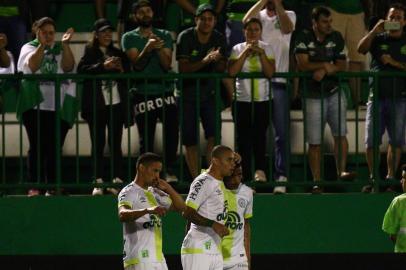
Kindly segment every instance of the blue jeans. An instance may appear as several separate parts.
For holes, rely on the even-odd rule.
[[[286,84],[280,83],[272,83],[273,100],[272,101],[272,119],[275,137],[275,180],[280,176],[286,176],[286,169],[288,150],[287,143],[289,143],[288,126],[290,122],[289,107],[289,96],[287,91]]]
[[[392,101],[392,100],[388,98],[386,99],[379,99],[377,106],[378,114],[377,112],[379,127],[377,142],[380,145],[382,141],[382,137],[386,129],[387,130],[389,139],[389,144],[399,148],[405,144],[406,111],[406,99],[397,99]],[[373,102],[370,100],[367,104],[366,124],[365,141],[367,147],[369,148],[373,147]]]
[[[322,141],[322,133],[323,135],[326,122],[329,124],[333,137],[344,136],[347,134],[346,114],[347,110],[347,103],[344,92],[338,92],[330,96],[320,99],[305,98],[305,121],[307,125],[306,136],[307,134],[307,142],[312,145],[320,145]]]

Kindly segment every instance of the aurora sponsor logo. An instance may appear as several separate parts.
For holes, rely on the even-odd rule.
[[[220,222],[224,220],[224,221],[227,220],[228,204],[228,200],[225,200],[224,203],[223,212],[219,214],[218,214],[216,219]]]
[[[225,225],[227,227],[232,230],[242,230],[243,226],[243,222],[241,222],[241,219],[238,213],[234,211],[229,211],[227,214],[227,219]]]
[[[157,227],[161,227],[162,225],[161,219],[155,215],[153,214],[148,215],[150,216],[150,221],[146,222],[143,223],[143,228],[148,229],[148,228]]]

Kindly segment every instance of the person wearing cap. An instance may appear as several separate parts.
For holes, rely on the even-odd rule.
[[[82,95],[82,117],[88,124],[92,146],[93,164],[94,178],[94,182],[102,184],[104,180],[109,179],[114,183],[122,183],[122,153],[121,146],[123,127],[131,126],[132,122],[131,118],[131,114],[128,110],[128,90],[126,80],[85,80]],[[93,38],[85,48],[84,54],[81,59],[78,66],[78,73],[91,74],[121,73],[129,71],[129,63],[125,54],[113,45],[113,25],[107,20],[103,18],[97,20],[94,24]],[[108,142],[111,159],[112,168],[110,170],[109,177],[105,176],[104,150],[106,142]],[[104,192],[103,188],[95,187],[92,193],[94,195],[102,195]],[[117,195],[118,190],[114,188],[107,188],[107,191]],[[108,132],[108,138],[106,138],[106,127]]]
[[[391,239],[395,245],[394,252],[401,253],[406,253],[406,163],[402,167],[402,177],[401,181],[400,181],[403,193],[393,199],[385,214],[382,227],[383,231],[389,234]]]
[[[180,91],[180,102],[182,102],[183,114],[183,140],[182,142],[186,149],[186,159],[191,176],[194,178],[199,174],[198,159],[198,139],[197,129],[199,121],[198,116],[200,116],[207,141],[206,157],[208,165],[211,159],[210,154],[215,142],[216,128],[215,129],[217,119],[216,110],[219,111],[219,104],[216,104],[216,84],[220,84],[220,80],[196,79],[184,79]],[[177,49],[176,56],[179,66],[179,72],[184,73],[201,73],[224,72],[226,67],[225,50],[226,43],[223,35],[214,29],[216,22],[216,14],[212,5],[208,4],[202,4],[197,8],[195,19],[196,26],[186,29],[180,33],[177,42]]]
[[[29,142],[28,161],[28,166],[29,182],[55,184],[57,175],[57,152],[61,152],[66,135],[73,122],[75,115],[70,118],[66,118],[64,113],[65,105],[74,105],[76,98],[76,85],[70,80],[62,80],[60,86],[60,103],[58,108],[55,102],[56,85],[50,76],[48,79],[40,80],[30,80],[26,79],[22,80],[17,103],[17,116],[22,122],[27,132]],[[55,40],[56,34],[56,26],[54,20],[48,17],[43,17],[35,22],[33,27],[36,34],[36,38],[22,47],[18,59],[17,70],[25,74],[36,74],[53,75],[72,72],[75,67],[75,60],[69,44],[74,32],[73,28],[70,28],[63,34],[60,42]],[[58,115],[57,110],[60,110],[61,119],[60,124],[60,130],[57,132],[56,120]],[[28,195],[39,195],[39,190],[31,189]],[[56,192],[51,188],[46,191],[45,195],[52,195]],[[59,145],[57,145],[57,136],[60,136]],[[72,106],[68,111],[74,111]]]
[[[136,81],[136,85],[133,89],[133,99],[135,115],[135,120],[138,128],[140,140],[140,153],[143,153],[154,150],[154,138],[157,120],[159,119],[163,122],[163,131],[162,140],[164,141],[165,165],[164,171],[168,182],[173,182],[177,181],[177,177],[174,172],[174,166],[178,145],[179,128],[176,101],[174,94],[174,81],[159,79],[158,78],[148,79],[148,74],[161,75],[165,75],[171,70],[173,41],[169,32],[163,29],[159,29],[152,26],[154,12],[149,1],[145,0],[140,0],[133,5],[134,18],[140,27],[124,34],[122,38],[122,48],[125,52],[130,60],[134,71],[138,74],[145,74],[146,78],[142,77]]]

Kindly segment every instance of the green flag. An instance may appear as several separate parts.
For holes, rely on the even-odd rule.
[[[21,83],[21,87],[17,98],[17,104],[16,109],[17,117],[20,121],[21,119],[22,113],[40,104],[44,99],[40,90],[38,82],[35,80],[22,79]]]

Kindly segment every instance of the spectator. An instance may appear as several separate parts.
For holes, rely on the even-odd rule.
[[[395,245],[394,251],[398,253],[406,253],[406,190],[406,164],[402,166],[402,174],[401,185],[403,193],[393,199],[385,214],[382,227],[383,231],[389,234],[391,239]]]
[[[244,42],[243,23],[242,21],[245,15],[249,10],[253,6],[257,0],[228,0],[227,13],[226,30],[227,44],[227,54],[230,54],[231,50],[236,44]]]
[[[401,148],[405,143],[406,113],[406,86],[404,78],[388,77],[379,77],[378,89],[371,89],[369,100],[367,105],[366,126],[366,156],[371,179],[378,176],[373,175],[374,162],[374,122],[378,123],[379,135],[375,140],[378,144],[381,144],[381,140],[386,128],[389,138],[389,145],[387,155],[387,179],[394,178],[400,162]],[[386,21],[380,20],[374,27],[359,43],[358,50],[360,53],[364,53],[370,52],[372,56],[371,70],[377,72],[385,71],[392,72],[406,71],[406,56],[403,48],[406,44],[406,35],[403,28],[406,23],[405,17],[406,13],[404,6],[399,4],[394,4],[390,8],[387,14]],[[385,22],[391,22],[394,28],[389,29],[385,29]],[[372,186],[367,186],[363,188],[366,193],[372,191]],[[373,119],[375,109],[379,119]],[[378,96],[373,98],[374,90]]]
[[[56,130],[56,119],[57,115],[55,101],[55,83],[49,80],[35,81],[26,80],[22,82],[22,89],[19,95],[19,100],[17,105],[18,115],[22,117],[22,121],[27,133],[29,142],[28,165],[29,180],[32,182],[42,182],[47,181],[48,184],[55,184],[56,178],[57,158],[56,150],[60,151],[67,133],[70,127],[68,122],[62,119],[60,123],[61,130]],[[26,44],[22,47],[17,67],[18,71],[28,74],[52,74],[73,72],[75,65],[73,54],[70,48],[69,43],[75,31],[70,27],[62,37],[61,42],[55,42],[55,24],[53,20],[47,16],[35,22],[36,28],[36,39]],[[69,81],[63,81],[60,86],[61,106],[73,100],[75,95],[75,85]],[[38,195],[39,191],[34,189],[29,191],[29,195]],[[45,195],[50,195],[54,194],[54,190],[48,189]],[[56,144],[58,133],[60,137],[60,145]]]
[[[232,176],[226,177],[224,179],[229,205],[227,217],[226,226],[230,230],[230,234],[222,238],[222,251],[224,263],[223,269],[228,270],[235,269],[246,270],[250,269],[251,261],[250,243],[251,241],[251,231],[250,220],[253,215],[253,190],[249,187],[242,183],[242,166],[236,162],[236,166]]]
[[[4,48],[7,46],[7,36],[2,33],[0,33],[0,74],[13,74],[15,70],[14,60],[12,54],[8,51]],[[3,93],[10,89],[10,80],[6,80],[0,79],[0,112],[4,111],[3,110]]]
[[[123,224],[124,252],[124,256],[123,261],[125,270],[153,269],[168,270],[162,250],[162,222],[161,217],[165,215],[168,210],[174,210],[182,213],[186,208],[185,203],[180,195],[165,181],[159,177],[162,167],[162,159],[154,153],[145,153],[140,156],[137,162],[136,167],[137,172],[134,181],[127,185],[120,193],[118,197],[118,205],[119,219]]]
[[[269,104],[272,94],[269,90],[270,87],[268,79],[246,79],[236,78],[236,104],[234,108],[233,115],[237,133],[237,146],[242,158],[242,166],[245,179],[252,179],[252,171],[251,164],[252,156],[254,157],[255,181],[266,181],[265,169],[266,167],[265,155],[266,151],[266,134],[269,123]],[[235,45],[232,50],[229,62],[229,72],[230,76],[235,76],[241,72],[262,72],[266,78],[271,78],[275,70],[274,54],[270,45],[260,40],[262,32],[262,25],[259,19],[255,18],[251,18],[243,25],[246,42]]]
[[[321,180],[320,163],[322,158],[320,145],[322,141],[322,136],[327,120],[334,138],[334,151],[337,168],[337,173],[339,178],[349,180],[355,177],[354,173],[346,172],[346,164],[348,149],[346,118],[346,100],[338,81],[333,75],[340,71],[344,71],[346,60],[344,50],[344,41],[340,33],[332,29],[332,23],[331,12],[326,7],[320,6],[313,9],[312,14],[312,20],[313,26],[312,30],[305,30],[298,35],[295,41],[295,54],[298,64],[298,68],[302,71],[309,71],[313,73],[312,79],[307,80],[307,90],[304,94],[305,104],[304,110],[305,122],[307,124],[306,135],[309,146],[308,155],[314,182]],[[323,189],[316,184],[311,191],[314,193],[321,193]]]
[[[359,42],[365,34],[366,30],[365,23],[365,16],[369,14],[369,9],[368,5],[369,1],[361,0],[328,0],[327,4],[330,9],[332,20],[332,28],[340,32],[344,39],[347,50],[348,62],[348,66],[347,70],[350,72],[359,72],[363,70],[363,65],[365,61],[365,56],[357,52],[357,46]],[[352,100],[356,108],[361,102],[361,80],[358,78],[349,78]],[[366,5],[362,5],[364,1]]]
[[[201,4],[211,4],[214,8],[217,15],[217,22],[215,28],[217,30],[224,35],[225,29],[225,5],[227,0],[173,0],[168,4],[166,23],[167,26],[170,31],[176,34],[185,29],[194,26],[194,18],[196,11],[197,7]]]
[[[27,27],[26,26],[26,20],[29,16],[29,12],[28,1],[7,0],[5,1],[1,1],[0,6],[0,33],[4,33],[8,39],[8,43],[6,49],[10,51],[15,58],[17,61],[19,56],[20,51],[26,40]]]
[[[236,157],[233,151],[227,146],[219,145],[213,148],[211,163],[207,171],[201,174],[192,182],[186,201],[186,206],[183,215],[191,224],[182,244],[181,254],[182,266],[184,270],[204,270],[213,269],[218,270],[223,269],[223,260],[220,248],[222,238],[229,234],[229,230],[225,225],[227,216],[228,204],[228,200],[223,182],[223,178],[232,175],[234,169]]]
[[[244,24],[250,17],[257,17],[262,22],[263,28],[261,40],[271,45],[275,56],[275,66],[277,72],[289,72],[289,56],[291,35],[296,21],[296,14],[292,11],[285,11],[281,0],[260,0],[251,8],[243,19]],[[282,78],[272,78],[272,121],[274,126],[275,136],[275,179],[279,182],[287,182],[287,169],[288,141],[288,126],[290,122],[289,97],[289,93],[286,84],[286,79]],[[278,186],[274,188],[274,193],[286,193],[286,187],[282,186]]]
[[[177,45],[177,58],[179,65],[179,72],[184,73],[199,73],[224,72],[226,67],[226,62],[224,57],[225,51],[225,40],[224,36],[214,29],[216,22],[216,14],[212,5],[208,4],[202,4],[197,8],[195,20],[196,26],[186,29],[179,34]],[[214,146],[216,130],[215,127],[216,119],[215,84],[220,81],[203,79],[197,81],[199,84],[199,90],[198,95],[196,89],[196,79],[184,79],[181,91],[181,99],[183,111],[183,121],[182,125],[183,143],[186,148],[186,159],[191,176],[194,178],[199,174],[198,153],[197,129],[199,121],[196,108],[200,108],[199,112],[207,141],[206,158],[208,164],[211,159],[210,154]],[[201,103],[197,106],[198,99]]]
[[[139,133],[141,153],[153,150],[155,130],[158,118],[163,122],[163,125],[165,153],[166,176],[167,181],[177,181],[177,177],[174,172],[174,166],[178,145],[179,133],[176,101],[174,95],[174,85],[172,81],[163,81],[160,79],[152,79],[148,80],[140,79],[137,84],[133,100],[134,100],[135,118]],[[122,39],[122,47],[129,58],[135,70],[144,74],[166,74],[171,70],[172,56],[172,49],[173,45],[171,36],[169,32],[165,30],[152,27],[152,22],[154,14],[150,2],[145,0],[140,0],[133,7],[134,16],[137,22],[140,26],[136,29],[125,34]]]
[[[120,43],[122,36],[125,32],[128,32],[133,30],[139,26],[134,17],[134,13],[132,11],[132,4],[138,0],[118,0],[117,7],[117,14],[118,18],[117,25],[117,34],[119,42]],[[154,15],[152,25],[158,28],[163,28],[164,26],[165,9],[167,0],[150,0],[151,7],[154,12]]]
[[[110,175],[113,183],[123,183],[122,178],[122,151],[121,146],[123,127],[127,127],[131,125],[132,121],[128,114],[128,88],[126,80],[97,80],[94,85],[94,80],[85,80],[82,95],[82,116],[88,124],[92,145],[92,154],[94,157],[95,174],[94,178],[96,183],[103,183],[103,179],[106,179],[104,159],[104,149],[106,142],[108,142],[111,159],[113,165],[110,169]],[[79,63],[78,68],[78,73],[92,74],[121,73],[129,71],[129,64],[126,55],[120,50],[114,47],[112,38],[114,29],[111,23],[105,19],[99,19],[94,24],[93,40],[86,46],[84,54]],[[103,189],[96,187],[91,194],[95,195],[103,195]],[[108,188],[107,191],[117,194],[117,189],[112,188]],[[108,140],[106,137],[106,127],[108,132]]]
[[[7,43],[8,45],[7,37],[5,34],[1,33],[0,34],[0,68],[6,68],[10,67],[11,61],[10,55],[8,51],[6,49]]]

